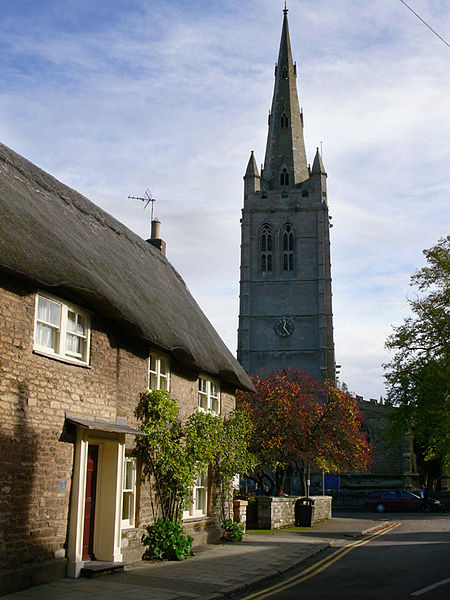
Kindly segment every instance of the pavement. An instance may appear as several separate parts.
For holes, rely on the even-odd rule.
[[[222,543],[215,545],[204,545],[195,549],[196,555],[180,562],[141,562],[128,565],[123,572],[90,579],[62,579],[7,595],[7,600],[82,600],[91,596],[94,600],[222,600],[277,581],[283,574],[299,566],[309,558],[331,546],[340,544],[346,539],[363,535],[385,524],[388,519],[384,517],[357,514],[351,515],[343,514],[325,522],[316,524],[310,528],[299,528],[278,531],[248,532],[241,543]]]

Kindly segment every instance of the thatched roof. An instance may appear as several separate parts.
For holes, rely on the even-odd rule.
[[[57,180],[5,146],[0,143],[0,268],[33,281],[39,286],[82,299],[85,306],[113,319],[132,334],[171,354],[182,364],[219,378],[240,388],[253,389],[249,378],[223,342],[190,293],[181,277],[161,253],[82,195]]]

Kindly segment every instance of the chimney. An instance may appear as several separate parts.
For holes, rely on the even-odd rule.
[[[160,228],[161,222],[156,218],[151,221],[151,238],[147,241],[160,251],[165,257],[166,254],[166,242],[160,238]]]

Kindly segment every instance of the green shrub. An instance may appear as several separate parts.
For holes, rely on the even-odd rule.
[[[234,542],[238,541],[242,541],[244,533],[244,525],[240,523],[234,522],[230,519],[226,519],[223,526],[223,531],[222,538],[226,541]]]
[[[163,560],[182,560],[193,555],[192,546],[193,539],[190,535],[184,536],[182,525],[169,521],[160,519],[153,524],[146,527],[146,531],[141,538],[141,543],[147,547],[143,555],[143,560],[150,560],[154,559]]]

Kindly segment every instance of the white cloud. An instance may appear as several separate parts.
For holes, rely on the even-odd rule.
[[[19,0],[11,5],[0,29],[5,55],[0,110],[5,119],[0,124],[2,141],[69,185],[81,191],[143,237],[148,237],[149,218],[138,201],[128,201],[127,195],[141,195],[148,186],[153,191],[169,257],[233,353],[236,347],[242,178],[251,149],[260,163],[263,159],[273,82],[273,67],[278,54],[282,3],[265,0],[211,2],[131,1],[125,12],[121,3],[111,0],[106,8],[79,1],[69,12],[63,0],[43,0],[35,14],[26,13]],[[391,325],[406,315],[409,274],[423,263],[422,251],[448,232],[448,213],[450,145],[448,66],[449,50],[400,3],[384,0],[375,2],[289,1],[289,17],[293,52],[298,64],[300,102],[304,108],[307,151],[311,161],[316,147],[323,141],[324,161],[329,177],[329,202],[334,225],[332,232],[333,289],[337,361],[342,364],[341,378],[360,395],[376,397],[384,393],[381,364],[387,357],[383,344]],[[447,0],[414,0],[414,8],[440,32],[450,31],[450,10]]]

